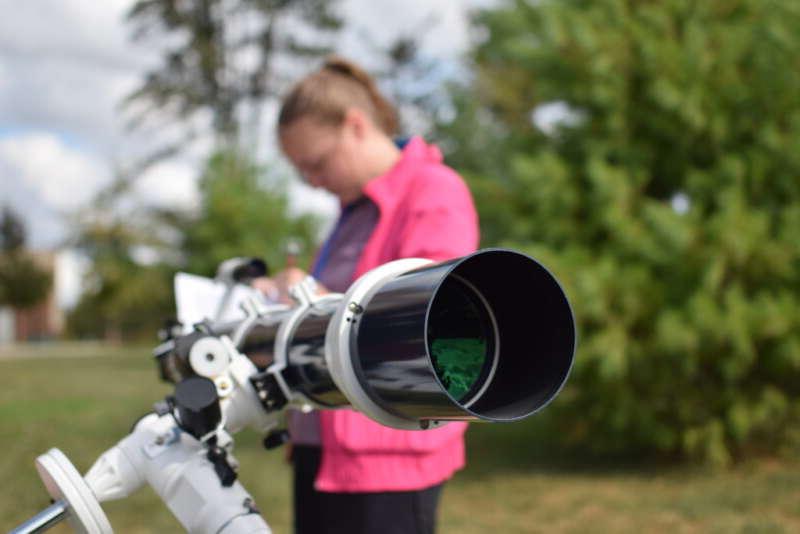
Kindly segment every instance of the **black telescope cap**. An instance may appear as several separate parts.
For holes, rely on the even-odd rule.
[[[174,397],[176,408],[181,428],[195,437],[199,439],[217,428],[221,420],[221,410],[215,384],[209,378],[196,376],[185,379],[176,385]]]

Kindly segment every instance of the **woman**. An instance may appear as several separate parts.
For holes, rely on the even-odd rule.
[[[477,218],[470,193],[459,175],[443,164],[440,151],[416,136],[402,145],[392,140],[397,128],[396,111],[378,91],[373,80],[357,66],[340,58],[329,58],[323,66],[299,82],[284,99],[278,122],[278,135],[284,153],[307,182],[337,195],[341,205],[341,216],[316,257],[311,273],[326,290],[344,292],[359,275],[384,263],[405,257],[421,257],[439,261],[465,255],[475,250],[478,243]],[[289,414],[295,476],[295,527],[298,534],[335,532],[360,533],[433,533],[438,499],[442,484],[464,465],[464,423],[451,423],[439,429],[422,432],[388,429],[351,410]],[[293,268],[278,275],[275,280],[282,292],[306,274]]]

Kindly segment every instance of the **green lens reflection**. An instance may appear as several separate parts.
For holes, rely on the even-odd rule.
[[[488,377],[492,364],[491,355],[494,349],[494,332],[488,310],[483,302],[472,287],[461,281],[458,277],[451,275],[441,285],[434,300],[429,314],[428,333],[428,346],[435,372],[449,394],[460,403],[466,403],[481,387]]]

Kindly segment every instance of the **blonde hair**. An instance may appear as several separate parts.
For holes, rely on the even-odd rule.
[[[311,117],[324,123],[337,126],[341,124],[348,108],[356,107],[367,113],[374,123],[387,135],[392,136],[397,132],[398,126],[397,114],[393,105],[380,93],[373,78],[358,66],[347,60],[336,56],[329,56],[321,68],[307,76],[296,84],[284,98],[278,120],[278,132],[302,117]]]

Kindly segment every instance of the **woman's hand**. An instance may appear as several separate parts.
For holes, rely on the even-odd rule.
[[[289,289],[303,280],[308,274],[301,269],[294,267],[290,267],[278,273],[274,276],[270,278],[264,277],[256,278],[251,282],[251,286],[260,291],[270,299],[277,302],[285,304],[292,304],[292,300],[289,293]],[[329,291],[319,284],[317,284],[317,294],[324,294]]]
[[[250,286],[259,291],[269,300],[275,302],[280,302],[281,296],[278,286],[272,278],[266,277],[260,277],[251,279]]]
[[[281,294],[281,297],[288,301],[289,297],[289,289],[303,280],[303,279],[309,275],[304,271],[296,267],[290,267],[278,273],[274,276],[274,280]]]

